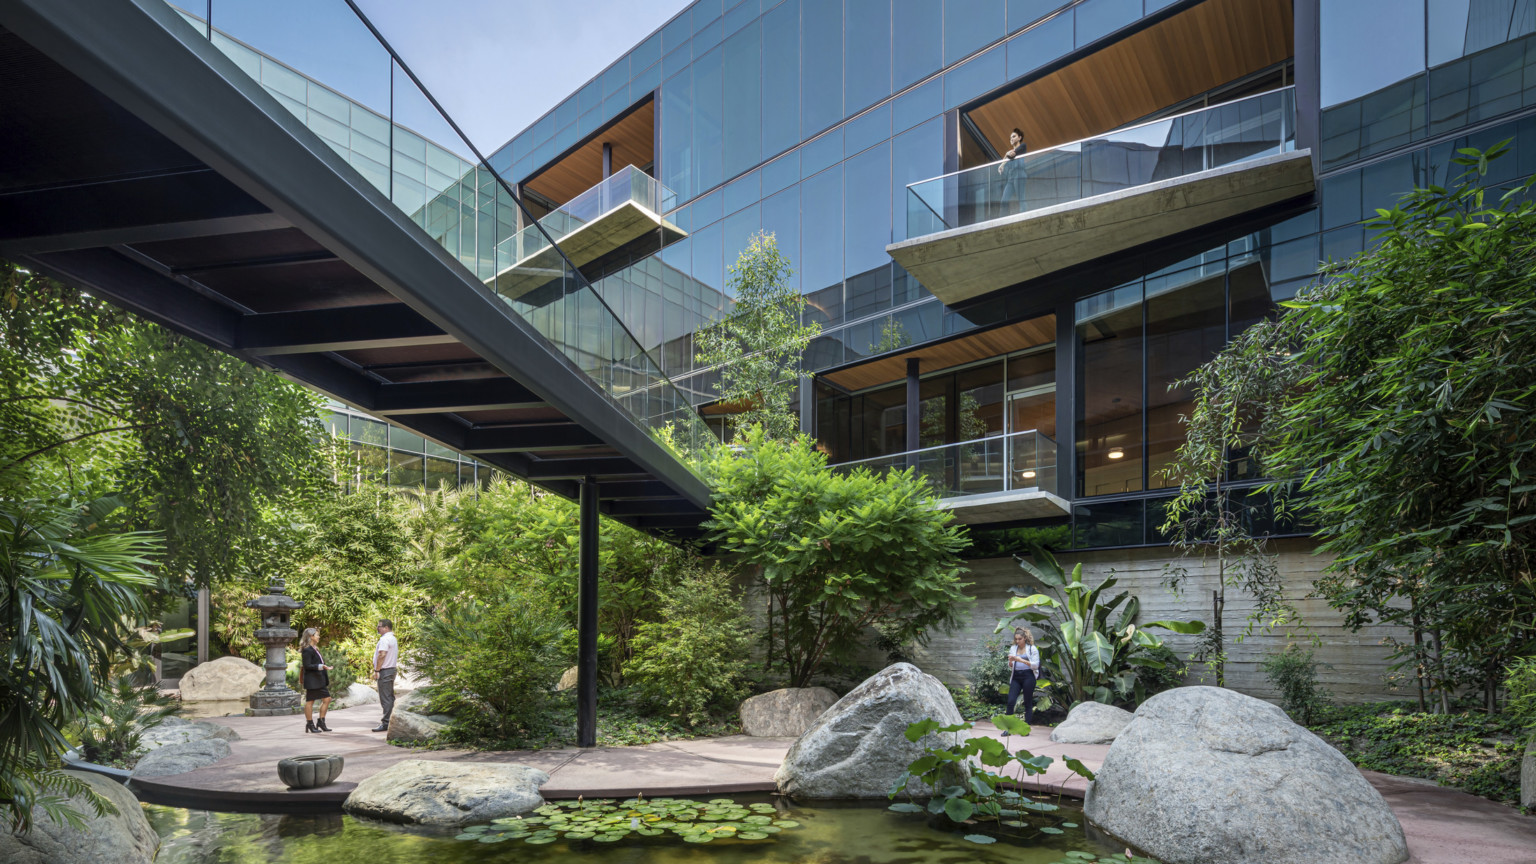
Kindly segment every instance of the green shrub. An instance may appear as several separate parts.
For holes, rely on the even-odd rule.
[[[442,698],[434,697],[433,707],[446,709],[459,719],[449,737],[494,743],[522,741],[541,732],[546,722],[545,708],[568,659],[562,649],[565,627],[546,596],[534,588],[514,583],[502,586],[500,593],[482,600],[466,599],[447,607],[441,615],[421,622],[410,668],[434,682]]]
[[[671,715],[692,727],[708,721],[713,710],[728,709],[745,694],[744,675],[751,637],[750,621],[728,573],[716,565],[707,569],[688,567],[659,593],[659,619],[640,624],[632,641],[634,656],[623,666],[623,675],[632,683],[642,702]]]
[[[135,685],[132,674],[118,676],[102,693],[96,710],[87,715],[80,737],[80,751],[88,762],[128,768],[136,759],[142,733],[158,724],[177,710],[178,704],[161,695],[155,687],[143,687]]]
[[[1312,649],[1303,649],[1300,644],[1291,642],[1280,652],[1269,654],[1261,664],[1266,675],[1273,686],[1280,692],[1281,706],[1298,724],[1310,725],[1321,709],[1330,704],[1329,698],[1317,681],[1317,665]]]
[[[1136,669],[1136,680],[1146,697],[1182,685],[1188,672],[1187,662],[1165,644],[1144,650],[1143,656],[1156,662],[1163,664],[1161,668],[1150,666],[1141,666]]]
[[[1506,711],[1536,735],[1536,657],[1522,657],[1512,662],[1506,671],[1504,685],[1507,697]]]
[[[334,698],[341,696],[358,678],[356,670],[350,661],[334,646],[321,652],[330,666],[329,688]],[[286,682],[290,688],[302,693],[301,661],[297,652],[291,652],[285,674]]]
[[[975,699],[986,705],[1004,705],[1011,678],[1006,659],[1008,647],[1000,638],[984,639],[977,653],[977,658],[969,672],[970,690]]]

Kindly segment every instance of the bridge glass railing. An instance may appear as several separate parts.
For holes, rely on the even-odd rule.
[[[907,185],[907,236],[913,238],[1000,219],[1022,213],[1290,151],[1295,149],[1294,87],[1289,87],[1134,126]]]
[[[562,253],[549,262],[548,288],[539,306],[521,302],[513,289],[504,290],[498,260],[504,263],[509,243],[553,245],[568,225],[542,225],[532,217],[370,22],[348,0],[186,0],[174,9],[355,169],[362,180],[376,188],[504,300],[511,311],[530,323],[638,422],[689,464],[692,456],[715,440],[705,424],[617,315]],[[611,198],[622,197],[666,207],[664,186],[645,183],[639,171],[623,171],[566,208],[570,225]]]
[[[1057,491],[1057,473],[1056,442],[1035,430],[1028,430],[963,442],[937,446],[832,465],[833,470],[848,472],[862,467],[876,473],[910,469],[932,489],[934,495],[942,499],[988,493],[1036,489],[1053,493]]]

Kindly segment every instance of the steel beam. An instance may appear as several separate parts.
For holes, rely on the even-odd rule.
[[[236,349],[255,356],[310,353],[454,343],[455,339],[406,305],[396,303],[354,307],[347,307],[250,315],[241,320]]]
[[[428,413],[458,413],[468,411],[499,410],[543,406],[544,402],[525,387],[509,378],[454,380],[392,384],[379,384],[374,402],[373,413],[383,416],[393,416]]]
[[[579,500],[578,669],[577,694],[577,747],[590,748],[596,746],[596,716],[598,657],[598,614],[599,538],[598,483],[592,478],[585,478],[581,484]]]
[[[582,447],[603,446],[602,440],[592,433],[573,423],[549,424],[479,428],[471,429],[467,434],[462,452],[472,454],[507,452],[532,452],[542,450],[563,450]]]
[[[551,459],[532,463],[524,476],[532,480],[559,479],[579,479],[586,476],[601,477],[641,477],[648,473],[626,457],[595,457],[588,459]]]
[[[702,519],[702,512],[700,508],[684,499],[674,497],[666,500],[621,500],[605,503],[605,512],[613,516],[629,516],[642,517],[676,515],[687,515]]]

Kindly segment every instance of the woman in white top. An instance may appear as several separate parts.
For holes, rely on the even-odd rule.
[[[1010,672],[1010,684],[1005,713],[1014,714],[1017,702],[1023,695],[1025,723],[1032,723],[1034,692],[1040,667],[1040,657],[1031,631],[1025,628],[1019,628],[1014,631],[1014,644],[1010,647],[1007,661]]]

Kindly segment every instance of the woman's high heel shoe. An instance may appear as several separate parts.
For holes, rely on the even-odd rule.
[[[325,718],[321,717],[316,722],[316,726],[321,733],[333,731],[326,725]]]
[[[305,733],[319,733],[321,730],[317,728],[312,722],[306,721]]]

